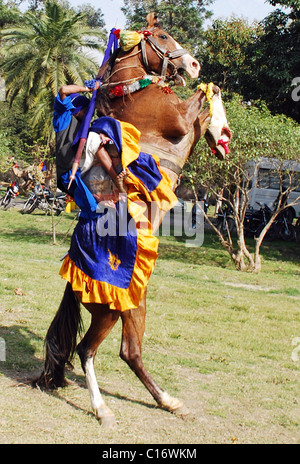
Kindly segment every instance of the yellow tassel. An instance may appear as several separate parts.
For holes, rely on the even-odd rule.
[[[139,44],[143,36],[143,34],[134,31],[122,30],[120,32],[120,46],[124,51],[128,51],[134,47]]]
[[[213,103],[212,98],[214,94],[213,89],[214,83],[210,82],[212,83],[207,84],[203,83],[199,84],[197,88],[198,90],[202,90],[205,93],[208,104],[209,102],[210,110],[210,117],[212,117],[213,113]]]

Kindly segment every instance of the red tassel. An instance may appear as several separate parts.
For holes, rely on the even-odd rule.
[[[225,154],[231,153],[230,152],[228,145],[229,141],[224,141],[223,139],[219,139],[218,144],[216,145],[221,145],[224,149],[225,150]]]
[[[146,37],[152,35],[152,33],[148,30],[145,30],[141,31],[136,31],[140,33],[141,33]]]
[[[120,33],[121,29],[116,29],[113,33],[119,41],[120,38]]]
[[[170,88],[169,86],[164,86],[163,88],[162,86],[162,91],[167,94],[172,94],[173,92]]]
[[[109,90],[109,93],[110,97],[120,97],[124,95],[124,90],[123,86],[119,85]]]

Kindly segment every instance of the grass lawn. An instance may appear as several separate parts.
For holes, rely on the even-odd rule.
[[[154,400],[130,370],[118,357],[121,331],[119,322],[98,350],[95,366],[98,382],[107,403],[115,413],[119,425],[112,431],[104,431],[91,413],[89,396],[77,356],[74,361],[74,370],[68,373],[70,385],[51,394],[31,389],[25,381],[40,372],[43,362],[43,343],[46,332],[60,302],[65,284],[58,274],[61,256],[67,252],[75,214],[64,215],[57,226],[57,246],[52,244],[51,219],[40,212],[23,216],[15,209],[0,212],[0,337],[5,343],[6,359],[0,361],[1,410],[0,425],[0,443],[186,443],[300,443],[299,367],[298,350],[300,343],[300,265],[300,243],[273,242],[262,245],[262,270],[259,274],[241,273],[236,270],[214,234],[206,231],[203,246],[194,248],[186,247],[183,239],[172,237],[160,237],[159,257],[148,287],[148,309],[143,347],[143,360],[156,381],[172,395],[182,399],[192,414],[184,419],[155,407]],[[89,324],[89,315],[83,310],[85,326]]]

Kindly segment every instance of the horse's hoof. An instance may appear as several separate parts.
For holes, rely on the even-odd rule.
[[[96,416],[97,418],[100,422],[102,427],[106,429],[110,429],[114,427],[116,424],[116,420],[114,415],[112,411],[107,407],[103,408],[103,407],[96,410]]]
[[[170,412],[174,412],[184,407],[184,405],[182,401],[176,398],[172,397],[166,392],[164,392],[159,403],[159,406],[164,409],[168,410]]]
[[[111,429],[115,427],[116,425],[116,420],[114,415],[107,415],[109,416],[105,416],[99,419],[102,427],[105,429]]]
[[[184,404],[181,400],[177,399],[178,398],[171,397],[167,394],[168,395],[164,395],[164,402],[160,404],[162,408],[183,419],[192,419],[195,417],[194,416]]]

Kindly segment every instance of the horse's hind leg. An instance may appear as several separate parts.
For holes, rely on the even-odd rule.
[[[117,311],[109,310],[106,305],[94,304],[85,304],[85,306],[91,314],[92,316],[90,327],[82,340],[78,345],[77,349],[86,378],[87,385],[90,395],[92,407],[96,416],[101,422],[103,426],[107,428],[112,427],[115,423],[115,418],[113,413],[106,405],[98,387],[94,369],[94,359],[99,345],[107,336],[117,321],[120,313]]]
[[[142,340],[145,328],[146,304],[146,291],[139,307],[139,308],[122,312],[121,315],[123,326],[120,356],[129,366],[146,387],[158,404],[159,406],[172,412],[183,408],[183,403],[176,398],[171,397],[168,393],[160,388],[152,378],[145,368],[142,361]]]

